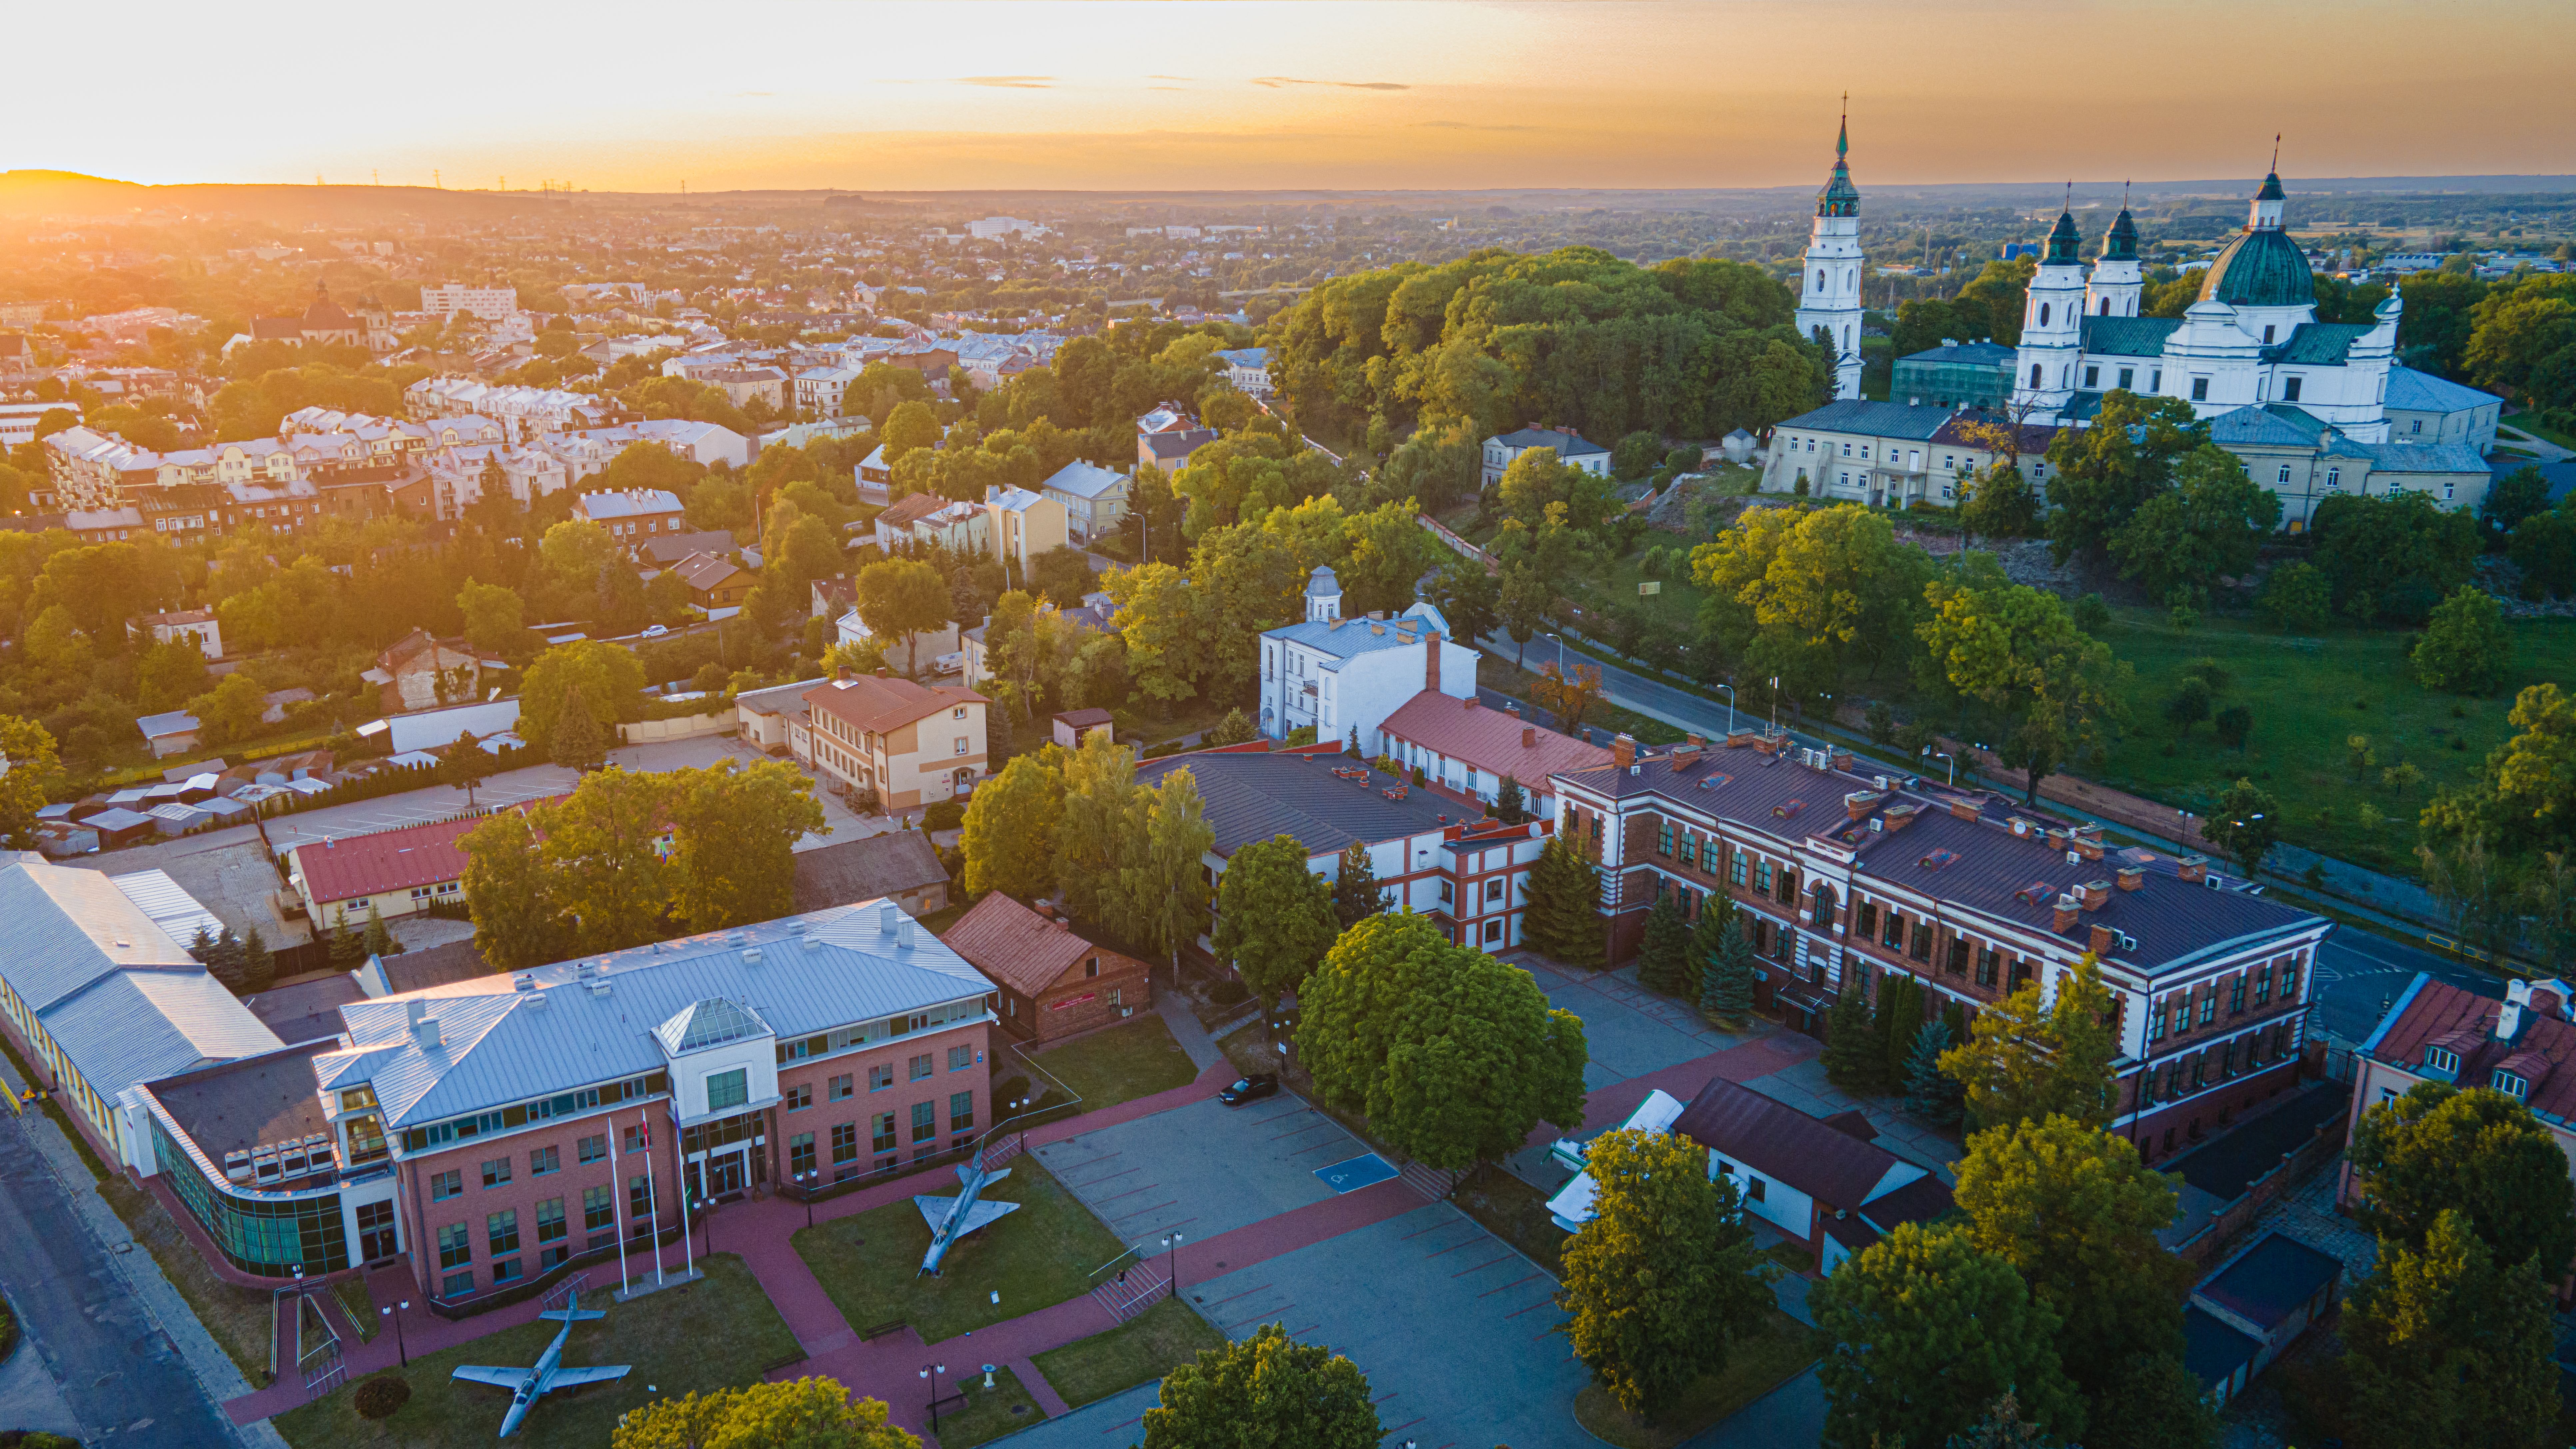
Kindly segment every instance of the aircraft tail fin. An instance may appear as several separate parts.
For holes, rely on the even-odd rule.
[[[539,1313],[539,1319],[560,1322],[588,1321],[605,1318],[604,1311],[590,1310],[553,1310]]]

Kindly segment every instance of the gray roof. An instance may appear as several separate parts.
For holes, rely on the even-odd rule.
[[[1087,499],[1096,499],[1115,487],[1127,482],[1126,475],[1076,459],[1044,480],[1040,486]]]
[[[118,888],[162,928],[171,940],[184,946],[192,944],[197,931],[201,926],[212,939],[220,936],[226,928],[224,922],[192,897],[162,869],[154,869],[109,877]]]
[[[110,878],[97,872],[20,863],[0,871],[0,972],[27,1007],[40,1013],[121,970],[162,970],[203,975],[204,969]]]
[[[2419,474],[2424,473],[2453,474],[2457,473],[2484,474],[2491,470],[2476,448],[2464,443],[2414,443],[2398,441],[2389,443],[2359,445],[2367,451],[2375,473]]]
[[[1951,342],[1898,358],[1898,362],[1937,364],[1961,364],[1981,366],[1999,366],[2011,363],[2016,355],[2016,349],[1990,342]]]
[[[809,691],[826,680],[826,675],[738,694],[735,701],[737,709],[764,714],[801,714],[805,712],[804,696]]]
[[[1496,437],[1495,441],[1513,449],[1553,448],[1561,460],[1608,453],[1610,449],[1569,431],[1525,427]]]
[[[1837,400],[1817,409],[1783,421],[1777,427],[1929,440],[1957,410],[1951,408],[1865,400]]]
[[[98,1093],[111,1100],[126,1087],[208,1064],[271,1050],[280,1044],[274,1032],[252,1015],[220,982],[201,969],[192,974],[167,971],[125,971],[105,979],[46,1014],[45,1027]]]
[[[2264,350],[2264,360],[2277,363],[2338,366],[2347,363],[2350,346],[2372,333],[2374,327],[2361,324],[2329,324],[2310,322],[2298,324],[2283,342]]]
[[[1318,565],[1313,571],[1304,591],[1306,597],[1331,596],[1336,595],[1340,592],[1336,573],[1327,565]]]
[[[2246,405],[2209,419],[2210,440],[2219,444],[2315,447],[2332,431],[2327,424],[2304,410],[2288,404]]]
[[[138,728],[145,738],[153,739],[195,732],[199,727],[199,720],[192,713],[182,710],[145,715],[137,719]]]
[[[1419,644],[1426,629],[1436,629],[1446,637],[1451,633],[1435,606],[1419,602],[1394,619],[1382,621],[1351,617],[1322,621],[1304,620],[1264,631],[1263,638],[1293,641],[1340,659],[1381,650],[1410,647]]]
[[[793,893],[795,909],[802,912],[897,895],[949,879],[926,832],[897,830],[796,852],[793,858]]]
[[[992,984],[936,938],[916,927],[909,947],[882,933],[875,909],[852,905],[593,957],[607,993],[595,993],[568,960],[528,972],[535,989],[515,990],[515,976],[498,974],[342,1007],[353,1046],[315,1060],[322,1087],[371,1082],[391,1128],[403,1128],[662,1069],[668,1061],[653,1032],[702,1003],[718,999],[746,1005],[781,1036],[800,1036],[985,995]],[[409,1033],[406,1007],[417,999],[440,1024],[441,1044],[423,1049]],[[764,960],[743,959],[756,946]]]
[[[1175,768],[1191,770],[1202,798],[1205,817],[1214,834],[1212,849],[1221,856],[1283,833],[1298,839],[1312,855],[1337,853],[1355,841],[1378,843],[1441,830],[1444,824],[1472,823],[1482,811],[1424,789],[1408,789],[1403,799],[1390,799],[1384,791],[1410,782],[1336,755],[1228,749],[1168,756],[1139,765],[1135,777],[1140,784],[1156,783]],[[1363,781],[1335,777],[1334,769],[1363,769]]]
[[[2402,365],[2392,365],[2388,371],[2385,392],[2385,406],[2391,411],[2456,412],[2500,402],[2498,396]]]

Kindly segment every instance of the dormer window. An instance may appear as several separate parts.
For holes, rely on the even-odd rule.
[[[2429,1070],[2456,1073],[2460,1064],[2457,1054],[2445,1048],[2436,1046],[2426,1048],[2424,1065]]]
[[[2529,1084],[2523,1077],[2511,1072],[2499,1070],[2492,1075],[2491,1084],[2494,1089],[2518,1100],[2527,1099]]]

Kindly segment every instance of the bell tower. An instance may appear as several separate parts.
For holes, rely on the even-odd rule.
[[[2036,403],[2050,412],[2064,406],[2078,389],[2076,367],[2081,351],[2081,316],[2086,297],[2086,281],[2079,254],[2081,239],[2071,216],[2071,181],[2068,204],[2053,226],[2029,288],[2016,365],[2015,400]]]
[[[1836,160],[1825,188],[1819,193],[1795,322],[1802,337],[1811,337],[1822,328],[1835,348],[1836,400],[1860,399],[1862,302],[1859,275],[1864,263],[1858,239],[1858,194],[1847,167],[1848,130],[1847,105],[1837,140]]]
[[[2091,270],[2084,313],[2089,316],[2138,317],[2143,289],[2142,265],[2137,254],[2137,233],[2124,190],[2123,208],[2105,235],[2103,249]]]

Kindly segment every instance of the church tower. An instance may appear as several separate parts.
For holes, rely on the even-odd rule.
[[[2030,287],[2017,359],[2016,400],[2037,400],[2042,410],[2062,407],[2076,391],[2076,368],[2081,349],[2081,314],[2086,298],[2084,270],[2078,256],[2080,238],[2069,210],[2062,210],[2048,238]]]
[[[2092,270],[2086,298],[2085,314],[2094,316],[2135,317],[2140,315],[2143,280],[2142,267],[2137,254],[2137,232],[2124,194],[2124,206],[2104,238],[2103,250]]]
[[[1860,399],[1862,302],[1859,275],[1864,262],[1858,239],[1858,194],[1847,169],[1848,127],[1846,114],[1837,140],[1837,158],[1827,184],[1819,194],[1795,323],[1802,337],[1810,337],[1821,327],[1832,340],[1836,355],[1836,400]]]

